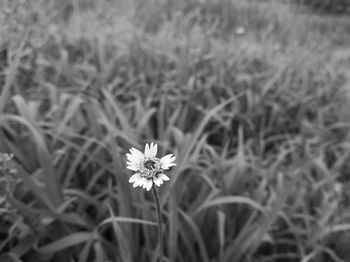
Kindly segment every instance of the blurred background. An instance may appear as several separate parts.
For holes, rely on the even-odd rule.
[[[125,155],[131,146],[143,150],[145,143],[156,142],[159,148],[159,155],[175,154],[177,166],[166,173],[171,179],[160,188],[160,195],[164,225],[162,238],[164,246],[165,261],[178,262],[350,262],[350,222],[350,0],[284,0],[133,0],[1,0],[0,5],[0,212],[0,262],[34,261],[105,262],[157,261],[157,212],[151,193],[127,183],[132,173],[126,169]]]

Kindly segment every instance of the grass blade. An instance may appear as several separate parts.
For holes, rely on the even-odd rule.
[[[61,238],[49,244],[38,248],[38,252],[44,254],[53,254],[57,252],[61,251],[69,247],[70,247],[83,243],[91,241],[94,237],[94,233],[88,232],[78,232]]]
[[[260,211],[264,213],[264,207],[255,201],[249,198],[242,196],[225,196],[223,197],[219,197],[213,200],[208,201],[199,207],[197,209],[194,213],[196,214],[210,207],[226,204],[242,204],[251,206],[252,208]]]

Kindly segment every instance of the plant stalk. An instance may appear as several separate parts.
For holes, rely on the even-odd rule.
[[[158,227],[159,253],[159,262],[163,262],[163,250],[162,231],[162,222],[161,209],[160,204],[158,191],[155,185],[153,186],[152,187],[152,192],[156,203],[158,219]]]

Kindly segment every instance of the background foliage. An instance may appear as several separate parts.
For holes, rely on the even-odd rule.
[[[350,15],[350,1],[348,0],[297,0],[297,4],[298,3],[305,6],[311,10],[325,14]]]
[[[156,261],[157,251],[156,211],[151,194],[132,187],[127,181],[131,174],[125,168],[125,154],[131,146],[141,149],[146,141],[159,143],[160,154],[175,153],[177,165],[170,173],[171,181],[160,189],[165,225],[164,239],[167,261],[254,261],[350,261],[348,246],[350,237],[349,182],[350,139],[349,134],[350,108],[349,104],[350,24],[346,18],[300,13],[299,8],[272,1],[188,1],[182,0],[106,1],[70,0],[30,1],[1,1],[0,46],[1,93],[0,102],[0,151],[14,154],[13,163],[19,172],[10,179],[5,171],[0,174],[0,261]]]

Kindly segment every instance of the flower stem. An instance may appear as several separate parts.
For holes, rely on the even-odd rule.
[[[160,204],[158,191],[156,187],[154,186],[152,186],[152,192],[156,203],[158,218],[158,227],[159,253],[159,262],[163,262],[163,250],[162,233],[162,220]]]

